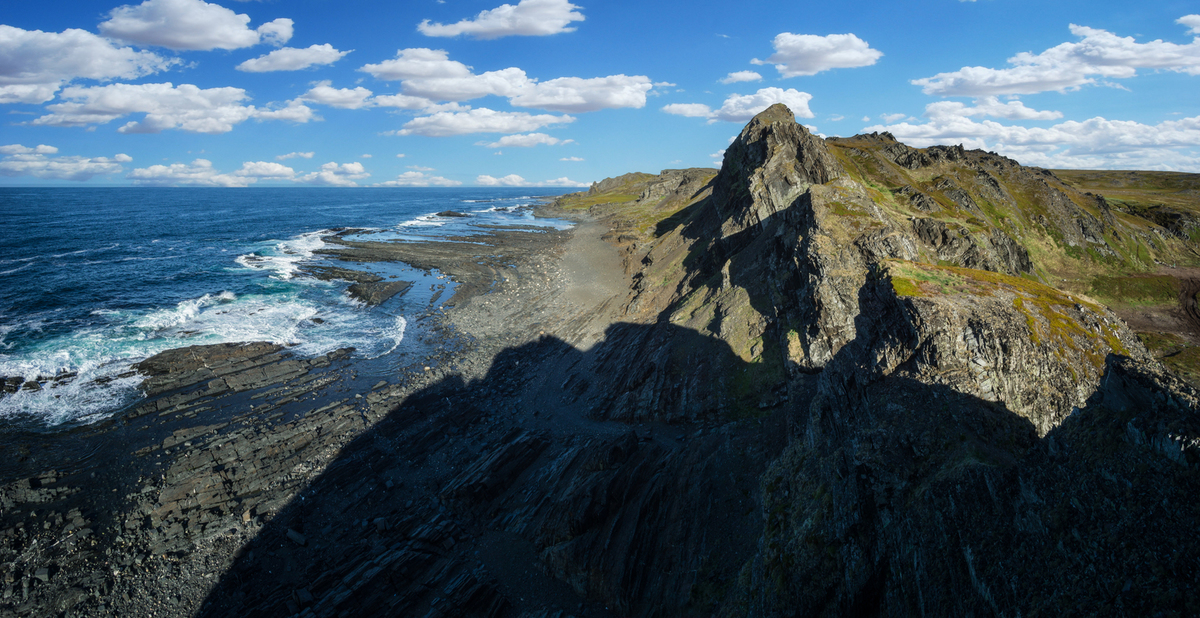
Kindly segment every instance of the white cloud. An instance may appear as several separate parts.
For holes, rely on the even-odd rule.
[[[126,176],[139,185],[166,186],[244,187],[257,181],[255,177],[224,174],[215,169],[210,161],[203,159],[197,159],[189,164],[177,163],[169,165],[153,165],[147,168],[137,168]]]
[[[403,135],[420,135],[438,137],[476,133],[510,133],[534,131],[546,126],[569,123],[575,120],[572,116],[534,115],[522,112],[500,112],[485,108],[479,108],[464,112],[439,112],[429,116],[417,117],[405,124],[398,134]]]
[[[300,182],[316,185],[353,187],[359,185],[353,181],[367,178],[371,175],[366,172],[364,166],[359,161],[340,165],[334,162],[323,164],[320,171],[306,174],[295,179]]]
[[[932,117],[943,116],[989,116],[1014,120],[1052,120],[1060,118],[1064,115],[1057,111],[1039,111],[1027,107],[1020,100],[1011,100],[1006,103],[1001,103],[996,96],[978,98],[974,102],[974,107],[969,107],[960,102],[950,101],[942,101],[929,104],[926,108],[926,116]],[[906,116],[900,113],[895,119],[890,115],[880,116],[884,121],[890,123]]]
[[[660,109],[666,113],[688,117],[700,117],[707,118],[712,115],[712,108],[705,104],[683,103],[678,104],[669,104]]]
[[[435,171],[435,168],[427,167],[416,165],[407,166],[408,169],[413,170],[420,172],[430,172]]]
[[[381,95],[372,99],[373,105],[381,107],[389,107],[410,110],[424,110],[438,105],[433,101],[422,97],[418,97],[403,95]]]
[[[299,97],[299,100],[321,104],[344,109],[360,109],[371,105],[369,99],[373,92],[360,86],[353,89],[336,89],[331,86],[331,80],[319,81],[307,92]]]
[[[729,84],[741,82],[746,82],[759,81],[763,78],[760,74],[754,71],[745,70],[744,71],[731,72],[724,78],[718,81],[723,84]]]
[[[572,4],[566,0],[522,0],[516,5],[504,4],[494,9],[482,11],[473,19],[447,25],[424,20],[418,26],[418,30],[427,36],[450,37],[465,34],[477,39],[493,39],[509,36],[542,36],[575,31],[575,27],[569,27],[570,23],[584,20],[584,16],[576,10],[582,8]]]
[[[373,158],[373,155],[371,154],[364,154],[360,155],[360,158],[367,158],[365,159]]]
[[[264,43],[285,44],[292,37],[293,21],[284,17],[262,25],[256,31],[248,28],[249,16],[235,13],[230,9],[198,0],[147,0],[139,5],[124,5],[110,11],[108,20],[98,25],[102,35],[143,45],[159,46],[177,50],[190,50],[237,49]]]
[[[1175,23],[1189,27],[1188,34],[1196,35],[1200,36],[1200,14],[1191,14],[1178,19]]]
[[[416,186],[420,187],[435,186],[460,186],[462,182],[438,176],[431,176],[419,171],[411,171],[400,174],[395,180],[378,183],[372,186],[383,187],[397,187]]]
[[[584,159],[579,157],[571,156],[573,157],[568,157],[560,158],[560,161],[573,162],[580,162],[584,161]]]
[[[528,134],[507,135],[494,142],[477,142],[476,145],[484,146],[490,148],[519,147],[534,147],[538,145],[553,145],[570,143],[574,140],[563,141],[543,133],[530,133]]]
[[[528,82],[518,87],[516,94],[510,98],[510,104],[520,107],[531,107],[553,111],[577,113],[617,108],[643,108],[646,102],[646,93],[654,86],[647,76],[628,76],[620,74],[604,77],[587,79],[574,77],[564,77],[538,83]]]
[[[571,180],[566,177],[544,181],[536,183],[528,181],[519,175],[511,174],[499,178],[488,175],[479,175],[476,179],[476,184],[482,186],[532,187],[541,186],[562,186],[566,187],[585,186],[589,183],[583,183]]]
[[[969,116],[980,115],[980,108],[954,107],[934,103],[927,106],[928,122],[921,124],[906,123],[865,127],[863,132],[888,131],[901,141],[919,147],[941,144],[962,144],[966,147],[995,151],[1018,160],[1027,165],[1076,168],[1193,170],[1200,165],[1200,116],[1164,122],[1154,125],[1096,117],[1083,121],[1066,121],[1047,128],[1002,124],[992,120],[975,121]]]
[[[312,109],[305,105],[299,100],[293,100],[288,102],[286,106],[282,107],[277,107],[259,108],[254,111],[253,117],[258,120],[282,120],[297,123],[306,123],[312,120],[320,120],[321,118],[315,115]]]
[[[116,47],[110,41],[84,30],[68,29],[61,33],[31,31],[0,24],[0,103],[19,103],[36,104],[49,101],[63,84],[77,78],[104,80],[117,78],[132,79],[164,70],[180,62],[176,59],[167,59],[147,51],[136,51],[129,47]]]
[[[895,113],[893,114],[881,114],[880,117],[883,122],[888,123],[897,122],[895,121],[901,120],[907,117],[907,114],[901,113]]]
[[[119,164],[130,162],[132,158],[124,154],[118,154],[111,158],[103,157],[89,158],[77,156],[46,156],[56,154],[59,150],[53,146],[41,145],[29,148],[19,144],[0,146],[0,154],[6,155],[0,161],[0,175],[9,177],[28,176],[45,179],[56,179],[78,181],[86,181],[96,176],[121,172],[124,168]]]
[[[722,164],[724,156],[726,152],[726,149],[722,149],[710,155],[712,159],[714,164]]]
[[[845,117],[836,113],[829,118],[831,121],[838,122],[845,119]]]
[[[0,146],[0,154],[10,155],[25,154],[57,154],[58,148],[46,145],[39,145],[35,147],[26,147],[20,144],[12,144],[10,145]]]
[[[261,179],[292,179],[295,175],[293,168],[280,164],[281,163],[257,161],[258,162],[244,162],[241,169],[235,172],[235,176],[250,177]]]
[[[229,87],[205,89],[189,84],[158,83],[154,84],[115,84],[93,87],[67,87],[60,95],[66,102],[46,106],[51,113],[35,119],[29,124],[52,126],[81,126],[106,123],[129,114],[145,113],[143,120],[126,123],[118,131],[124,133],[155,133],[167,129],[178,129],[190,132],[216,134],[228,132],[237,124],[253,117],[264,119],[284,119],[304,123],[312,116],[311,110],[302,105],[292,105],[280,110],[261,110],[242,104],[248,97],[243,89]]]
[[[530,186],[530,183],[520,176],[515,174],[511,174],[503,177],[498,178],[488,175],[479,175],[476,179],[476,184],[484,186]]]
[[[793,89],[786,90],[774,87],[759,89],[754,95],[730,95],[724,102],[720,109],[714,110],[703,104],[673,104],[662,107],[662,112],[689,117],[707,117],[710,123],[719,121],[736,122],[745,122],[775,103],[782,103],[788,106],[796,117],[809,118],[815,117],[807,105],[813,95]]]
[[[774,64],[782,77],[808,76],[836,68],[853,68],[873,65],[883,55],[880,51],[870,48],[869,44],[853,34],[834,34],[826,36],[808,35],[799,35],[785,32],[776,36],[773,41],[773,46],[776,52],[765,60],[752,59],[750,63],[758,65]]]
[[[537,185],[539,186],[548,187],[578,187],[589,186],[591,183],[575,181],[565,177],[560,177],[560,178],[543,181]]]
[[[565,112],[583,112],[626,107],[640,108],[645,105],[647,93],[655,86],[647,76],[629,76],[621,74],[594,78],[562,77],[541,82],[528,76],[522,69],[513,67],[477,74],[467,65],[449,59],[447,51],[422,48],[399,49],[396,57],[377,64],[368,64],[358,69],[379,79],[391,81],[400,80],[403,94],[390,97],[387,105],[407,109],[426,109],[432,104],[425,101],[464,101],[491,95],[508,98],[511,105]]]
[[[1136,76],[1138,69],[1158,69],[1200,75],[1200,38],[1194,39],[1192,43],[1183,45],[1157,40],[1142,45],[1130,37],[1120,37],[1107,31],[1070,24],[1070,32],[1082,40],[1074,43],[1064,43],[1037,54],[1022,52],[1009,59],[1010,68],[998,69],[974,66],[911,81],[915,85],[921,86],[926,94],[948,96],[980,96],[1014,94],[1030,94],[1047,91],[1065,91],[1097,83],[1096,78],[1130,78]],[[1179,19],[1178,23],[1190,26],[1194,24],[1183,21],[1194,16]]]
[[[312,159],[316,152],[292,152],[287,154],[283,155],[276,156],[276,159],[281,161],[293,158],[299,158]]]
[[[472,74],[464,76],[419,78],[407,79],[402,82],[402,89],[405,94],[441,101],[463,101],[490,95],[505,97],[512,97],[521,93],[523,88],[534,83],[523,70],[511,67],[495,71],[489,71],[478,75]]]
[[[441,50],[434,50],[426,48],[409,48],[398,50],[396,58],[376,64],[368,64],[358,69],[383,80],[395,80],[428,78],[463,77],[471,75],[470,67],[459,62],[449,60],[447,51]]]
[[[788,106],[796,117],[813,119],[814,115],[808,107],[808,102],[812,99],[812,95],[792,89],[786,90],[774,87],[759,89],[754,95],[732,95],[725,100],[721,108],[714,112],[715,119],[730,122],[743,122],[747,121],[757,114],[776,103],[782,103]]]
[[[329,44],[315,45],[303,49],[287,47],[275,50],[266,55],[244,61],[235,68],[240,71],[253,72],[296,71],[319,65],[330,65],[354,50],[340,51]]]
[[[406,156],[406,154],[402,153],[400,153],[395,156],[398,158],[405,158]]]

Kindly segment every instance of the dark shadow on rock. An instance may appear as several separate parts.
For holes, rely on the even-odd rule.
[[[1185,497],[1200,489],[1200,419],[1195,392],[1132,360],[1110,355],[1102,385],[1088,404],[1040,440],[1030,422],[998,403],[881,372],[873,363],[884,346],[902,345],[907,335],[895,313],[900,301],[883,286],[869,284],[862,289],[856,339],[841,350],[826,367],[802,430],[763,477],[764,534],[749,595],[765,616],[818,615],[978,615],[1194,613],[1198,600],[1190,591],[1199,571],[1200,540],[1190,531],[1200,524],[1200,509]]]
[[[330,615],[470,615],[505,616],[562,611],[564,616],[646,615],[661,616],[711,612],[726,601],[762,530],[757,496],[759,474],[784,447],[783,410],[767,411],[740,422],[721,416],[723,386],[713,372],[740,363],[724,343],[675,326],[617,324],[608,329],[603,343],[585,352],[549,337],[500,353],[485,378],[468,383],[452,376],[411,396],[344,449],[323,473],[266,523],[213,590],[200,613],[207,616]]]

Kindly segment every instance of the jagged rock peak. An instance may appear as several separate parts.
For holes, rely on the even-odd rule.
[[[777,212],[787,209],[813,184],[823,184],[844,174],[840,164],[828,150],[823,139],[812,134],[795,120],[793,113],[784,104],[774,104],[753,118],[726,151],[722,167],[714,188],[715,202],[725,222],[723,235],[728,235],[757,224]]]

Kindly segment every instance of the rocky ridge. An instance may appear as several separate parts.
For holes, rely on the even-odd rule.
[[[452,309],[430,312],[430,336],[460,343],[434,361],[369,388],[341,358],[297,359],[269,343],[178,351],[143,364],[153,395],[129,421],[129,435],[153,437],[110,502],[86,485],[87,465],[29,475],[4,485],[2,613],[84,615],[161,612],[169,615],[666,616],[920,615],[1110,613],[1197,614],[1200,434],[1197,393],[1154,362],[1120,319],[1090,298],[1050,286],[1069,251],[1128,261],[1167,256],[1185,240],[998,156],[956,148],[911,149],[884,135],[822,141],[778,105],[755,118],[729,148],[721,170],[674,170],[609,179],[548,209],[562,217],[587,208],[573,234],[514,235],[493,243],[490,259],[475,246],[336,243],[332,253],[352,262],[400,260],[461,279]],[[572,294],[566,256],[585,255],[596,264],[613,252],[617,283],[590,294]]]

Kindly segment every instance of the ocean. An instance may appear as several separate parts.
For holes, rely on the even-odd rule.
[[[509,188],[401,188],[371,189],[271,188],[227,189],[165,188],[0,188],[0,378],[51,379],[40,390],[26,389],[0,397],[0,429],[42,430],[68,428],[103,420],[137,402],[141,377],[131,374],[131,365],[162,350],[193,345],[249,341],[269,341],[292,346],[298,354],[317,355],[352,345],[358,358],[387,358],[405,350],[406,317],[428,309],[433,293],[428,285],[415,285],[407,294],[370,308],[346,295],[347,282],[315,280],[299,271],[304,264],[333,264],[316,253],[331,228],[362,228],[372,231],[370,240],[419,240],[478,233],[477,225],[526,225],[563,229],[569,222],[535,218],[527,207],[560,192]],[[425,273],[390,265],[389,274],[424,282]],[[436,213],[448,210],[469,214],[467,218],[437,217]]]

